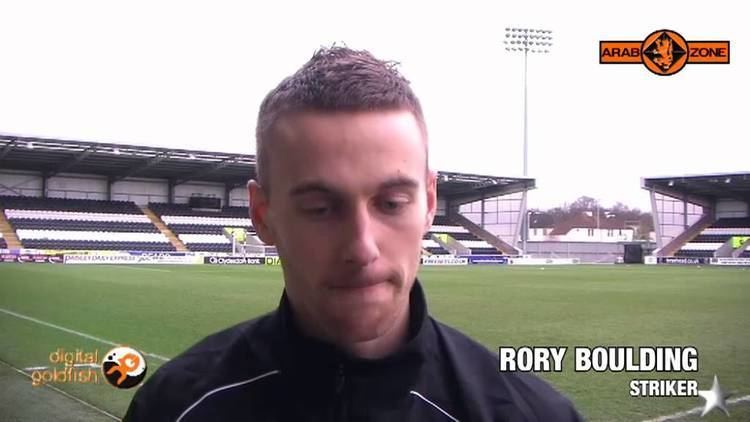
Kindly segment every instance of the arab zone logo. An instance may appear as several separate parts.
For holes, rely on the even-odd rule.
[[[673,31],[667,30],[656,31],[649,35],[644,41],[641,48],[644,64],[650,71],[659,75],[671,75],[681,70],[687,62],[688,56],[688,50],[687,43],[681,35]]]
[[[104,358],[102,364],[102,372],[109,383],[115,387],[123,389],[131,388],[139,384],[145,377],[147,370],[147,366],[146,361],[142,354],[136,350],[128,347],[118,347],[109,351]]]
[[[642,41],[599,41],[599,64],[642,64],[651,72],[660,76],[668,76],[676,74],[684,68],[686,64],[730,64],[730,41],[688,41],[681,35],[675,31],[667,29],[661,29],[651,33]]]

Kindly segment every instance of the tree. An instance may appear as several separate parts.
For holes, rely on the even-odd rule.
[[[565,204],[545,211],[533,210],[537,224],[546,224],[551,222],[553,226],[570,219],[583,212],[590,211],[596,219],[595,212],[598,210],[600,218],[613,218],[622,222],[626,226],[636,229],[635,239],[639,239],[648,240],[650,232],[654,232],[653,221],[651,213],[645,213],[637,208],[631,208],[627,205],[618,201],[609,209],[602,208],[596,199],[588,196],[581,196],[569,205]],[[538,215],[543,213],[544,217]]]
[[[570,213],[570,208],[567,206],[563,207],[557,207],[547,211],[547,214],[551,215],[554,223],[559,222],[567,218]]]
[[[592,211],[600,207],[598,201],[594,198],[586,196],[581,196],[573,202],[570,206],[570,210],[575,212],[588,211]]]
[[[637,234],[637,239],[645,240],[649,240],[649,234],[654,231],[653,219],[651,213],[645,213],[640,216],[639,221],[640,223],[638,227]]]
[[[616,214],[621,215],[619,214],[624,214],[632,211],[631,210],[627,205],[626,205],[619,201],[612,207],[611,211]]]

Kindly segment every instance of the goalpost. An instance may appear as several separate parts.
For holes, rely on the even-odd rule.
[[[252,237],[249,237],[245,228],[225,227],[224,232],[225,236],[232,242],[232,255],[251,256],[260,256],[275,255],[275,248],[267,246],[254,240]]]

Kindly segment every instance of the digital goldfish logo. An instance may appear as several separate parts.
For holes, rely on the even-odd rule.
[[[706,64],[730,64],[730,41],[686,41],[684,37],[675,31],[664,29],[652,32],[642,42],[636,41],[600,41],[599,56],[600,64],[643,64],[648,70],[657,75],[664,76],[673,75],[682,70],[687,63]]]
[[[131,388],[138,385],[145,377],[147,370],[147,364],[145,359],[141,353],[134,349],[129,347],[118,347],[109,351],[105,356],[102,362],[102,372],[109,383],[115,387],[123,389]]]

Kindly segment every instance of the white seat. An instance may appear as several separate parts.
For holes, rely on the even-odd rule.
[[[684,245],[680,250],[700,250],[715,251],[724,244],[722,243],[710,243],[692,242]]]
[[[458,241],[464,246],[470,248],[492,248],[494,247],[490,244],[483,240],[460,240],[462,241]]]
[[[252,221],[248,218],[216,217],[194,216],[182,216],[164,215],[160,217],[167,224],[185,224],[208,225],[236,227],[245,227],[252,226]]]
[[[750,228],[707,228],[702,231],[701,234],[729,235],[750,235]]]
[[[231,243],[229,239],[223,235],[211,234],[181,234],[177,237],[186,244],[195,243],[227,244]]]
[[[72,231],[50,230],[20,229],[16,231],[19,239],[73,240],[90,241],[138,242],[157,242],[159,243],[168,242],[168,239],[161,233],[110,232],[92,231]]]
[[[431,239],[423,239],[422,242],[422,247],[425,248],[436,247],[440,247],[440,245],[435,241]]]
[[[94,213],[84,212],[53,211],[43,210],[7,209],[5,212],[7,218],[21,218],[47,220],[89,221],[146,223],[150,223],[149,219],[146,215],[140,214]]]
[[[461,226],[434,225],[430,228],[430,232],[435,233],[468,233],[469,231],[465,228]]]

